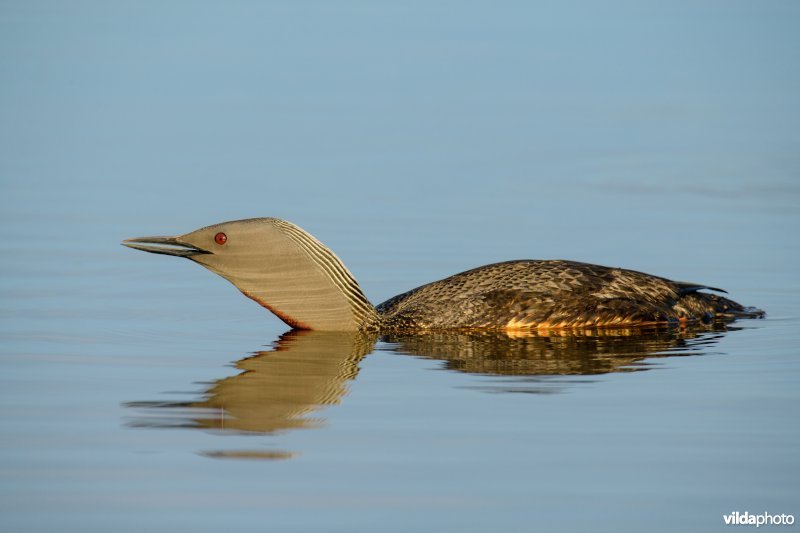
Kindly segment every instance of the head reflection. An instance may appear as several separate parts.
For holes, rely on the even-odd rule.
[[[257,433],[272,433],[284,430],[319,426],[322,420],[312,417],[313,413],[324,406],[338,403],[347,392],[347,383],[357,375],[361,359],[373,349],[376,337],[362,334],[301,331],[291,331],[281,336],[274,344],[272,350],[258,352],[235,363],[239,374],[213,382],[200,400],[185,402],[131,402],[127,406],[147,410],[144,416],[131,424],[140,427],[187,427]]]
[[[258,352],[235,363],[240,373],[211,383],[199,400],[180,402],[130,402],[128,406],[139,410],[138,417],[130,424],[137,427],[183,427],[256,434],[268,434],[300,428],[318,427],[324,420],[315,414],[327,405],[340,403],[348,391],[348,382],[357,376],[361,360],[375,348],[377,336],[359,333],[337,333],[306,331],[292,331],[281,336],[270,350]],[[715,329],[664,328],[660,329],[613,329],[582,331],[558,331],[507,334],[500,332],[438,332],[384,335],[380,350],[443,361],[444,369],[475,374],[524,377],[532,382],[555,376],[581,376],[648,369],[647,358],[705,354],[724,332],[720,325]],[[212,452],[206,454],[215,457],[266,458],[286,458],[283,452]],[[496,390],[520,392],[519,388],[502,385]],[[531,389],[523,392],[543,392]]]

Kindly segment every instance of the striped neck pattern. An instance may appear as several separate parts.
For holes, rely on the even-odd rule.
[[[328,248],[311,235],[299,227],[287,221],[279,219],[271,219],[274,224],[313,262],[328,279],[332,285],[338,288],[347,301],[360,330],[377,330],[380,325],[380,318],[374,307],[365,296],[353,276],[338,257]]]

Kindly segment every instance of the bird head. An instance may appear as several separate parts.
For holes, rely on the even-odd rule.
[[[128,239],[122,242],[124,246],[153,253],[187,258],[228,279],[262,274],[270,259],[283,257],[288,253],[286,239],[282,237],[279,227],[272,223],[275,219],[264,218],[243,220],[220,223],[198,229],[180,236],[168,236],[144,237]]]
[[[363,329],[365,323],[374,321],[375,311],[366,299],[350,273],[333,252],[308,233],[291,223],[275,218],[257,218],[215,224],[179,236],[131,238],[121,242],[124,246],[152,253],[188,258],[228,280],[247,296],[271,311],[291,326],[300,329],[343,330]]]

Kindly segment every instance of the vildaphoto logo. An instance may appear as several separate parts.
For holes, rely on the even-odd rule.
[[[765,512],[761,514],[751,514],[746,511],[742,513],[735,511],[727,515],[723,515],[723,520],[726,525],[754,525],[758,527],[765,525],[790,525],[794,524],[794,516],[790,514],[780,514],[772,515]]]

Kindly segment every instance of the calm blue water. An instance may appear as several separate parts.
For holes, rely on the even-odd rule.
[[[800,513],[800,433],[796,413],[800,399],[800,132],[799,9],[795,2],[457,3],[165,3],[12,1],[0,4],[0,215],[4,245],[0,261],[0,529],[10,531],[272,530],[279,531],[724,530],[723,513]],[[184,233],[206,224],[256,216],[284,217],[309,230],[343,259],[374,303],[427,282],[485,263],[518,258],[564,258],[618,266],[726,288],[735,300],[767,310],[766,320],[742,320],[726,331],[630,338],[557,337],[495,342],[482,338],[359,338],[285,334],[286,326],[221,279],[187,261],[135,252],[117,244],[126,237]]]

